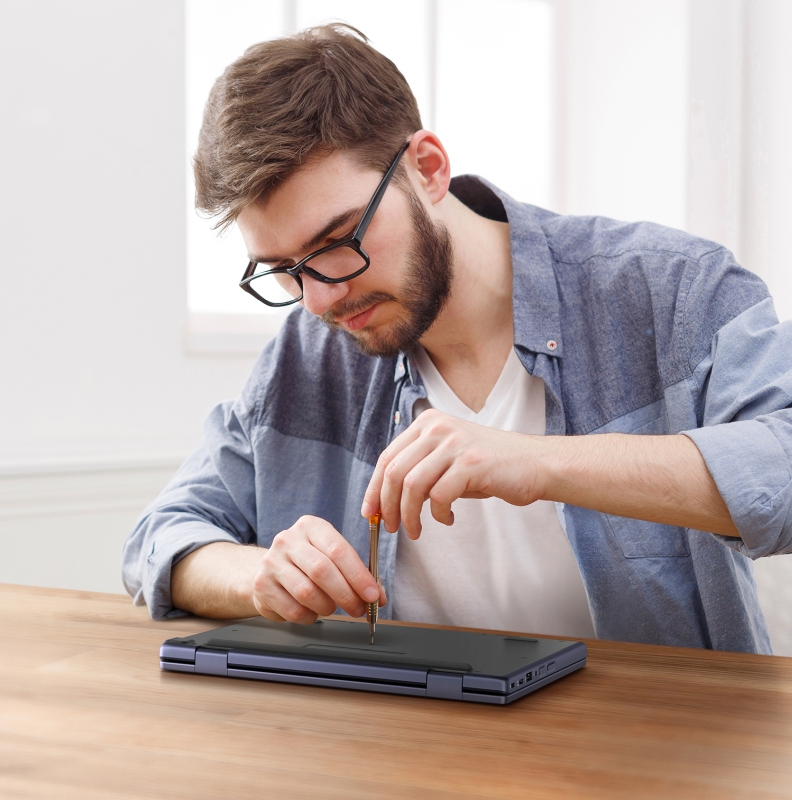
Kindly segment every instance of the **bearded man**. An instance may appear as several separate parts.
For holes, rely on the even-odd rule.
[[[158,619],[189,612],[219,618],[254,616],[308,623],[339,610],[358,617],[378,598],[385,618],[530,632],[758,652],[771,650],[752,575],[751,558],[792,551],[791,331],[778,323],[765,285],[717,244],[648,223],[626,224],[602,218],[566,217],[517,202],[481,178],[451,176],[450,159],[438,136],[423,128],[414,97],[399,70],[353,29],[336,24],[253,46],[218,79],[208,101],[195,163],[198,208],[238,225],[250,256],[241,284],[254,302],[295,307],[277,337],[265,347],[240,398],[213,409],[205,425],[205,440],[139,521],[124,547],[124,577],[128,591]],[[363,564],[368,551],[367,517],[379,512],[389,533],[380,544],[381,587]],[[496,130],[489,126],[481,146],[498,147]]]

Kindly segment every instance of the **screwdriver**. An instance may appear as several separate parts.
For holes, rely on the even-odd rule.
[[[378,551],[379,535],[381,518],[379,513],[369,517],[370,546],[369,569],[378,586],[380,585],[378,570]],[[379,598],[371,603],[367,604],[367,610],[366,614],[370,632],[370,642],[373,646],[378,614]]]

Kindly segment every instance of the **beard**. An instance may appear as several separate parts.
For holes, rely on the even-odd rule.
[[[342,329],[345,334],[354,340],[359,350],[365,355],[384,358],[397,356],[401,352],[410,352],[434,323],[449,299],[453,278],[453,249],[450,235],[443,224],[434,224],[413,190],[410,186],[407,195],[413,227],[413,239],[408,256],[405,277],[398,296],[383,292],[372,292],[348,304],[343,303],[321,317],[322,321],[331,328],[340,328],[334,320],[338,317],[345,318],[364,311],[379,302],[392,301],[401,305],[405,313],[386,330],[360,331],[357,335]]]

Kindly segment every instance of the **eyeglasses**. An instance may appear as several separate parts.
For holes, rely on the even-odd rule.
[[[260,262],[249,261],[239,286],[261,302],[272,307],[288,306],[303,299],[303,273],[320,282],[333,284],[348,281],[362,274],[370,265],[370,257],[362,247],[362,240],[391,180],[401,157],[409,145],[409,139],[400,149],[381,181],[353,232],[346,238],[313,252],[292,266],[274,268],[258,273],[254,273]]]

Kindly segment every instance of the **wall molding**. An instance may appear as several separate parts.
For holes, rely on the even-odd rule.
[[[209,356],[228,355],[258,355],[266,344],[277,334],[286,316],[292,311],[294,307],[287,307],[278,313],[268,314],[191,313],[183,327],[182,337],[183,351],[189,355]]]
[[[158,458],[133,462],[76,462],[69,467],[62,463],[54,462],[38,464],[35,470],[29,464],[13,472],[9,471],[0,474],[0,520],[124,511],[140,511],[154,499],[179,467],[182,459]]]
[[[76,473],[136,470],[167,469],[181,464],[187,456],[187,451],[177,451],[146,455],[132,454],[109,455],[105,454],[92,456],[23,458],[0,461],[0,479],[7,477],[36,476],[50,474]]]

